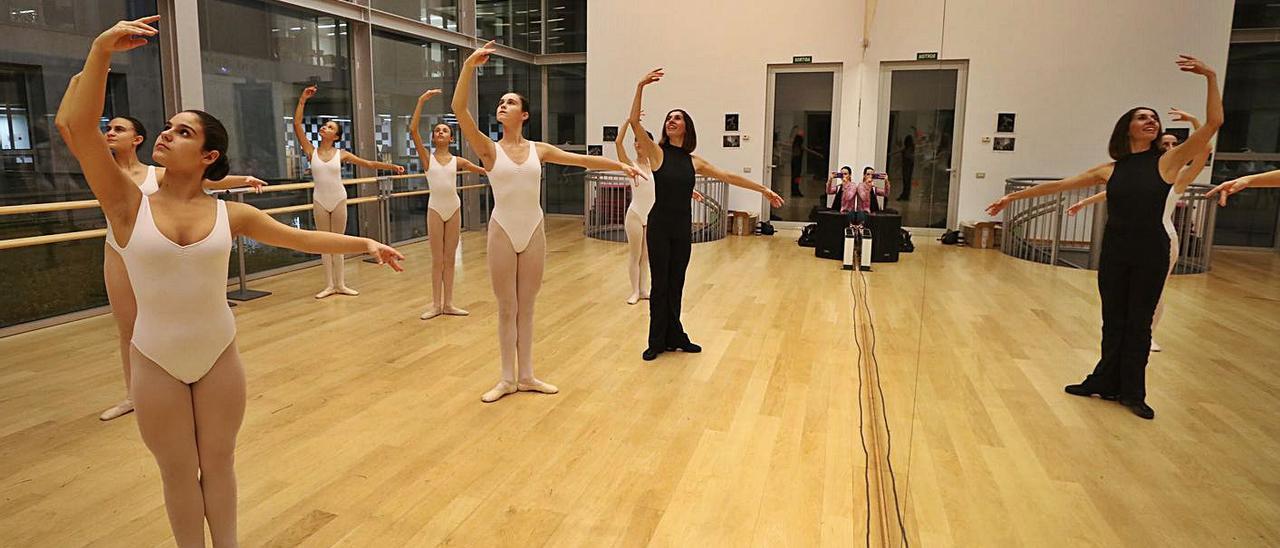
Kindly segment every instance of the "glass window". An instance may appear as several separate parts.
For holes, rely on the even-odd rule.
[[[372,0],[371,6],[375,9],[416,20],[423,23],[453,31],[458,31],[458,13],[457,0]]]
[[[79,72],[94,37],[119,20],[136,18],[156,12],[155,1],[107,0],[92,2],[16,0],[0,2],[0,31],[6,36],[0,55],[0,203],[6,205],[93,199],[77,162],[65,147],[52,121],[71,76]],[[102,278],[103,239],[96,238],[0,251],[0,279],[6,280],[5,290],[0,292],[0,328],[96,307],[107,304]],[[159,46],[152,45],[114,56],[103,119],[128,114],[141,120],[153,137],[165,121]],[[97,229],[105,227],[101,212],[95,208],[72,211],[0,217],[0,240]],[[140,160],[150,163],[151,137],[139,150]]]
[[[1267,28],[1275,28],[1280,27],[1280,4],[1273,0],[1235,0],[1233,28],[1240,29]]]
[[[1243,191],[1231,197],[1227,208],[1218,208],[1215,224],[1214,244],[1238,246],[1270,248],[1276,246],[1277,226],[1280,221],[1280,189],[1257,188]],[[1212,183],[1216,185],[1245,175],[1280,169],[1280,161],[1253,161],[1219,160],[1214,163]]]
[[[548,132],[547,141],[559,145],[586,145],[586,118],[585,114],[586,64],[547,66],[548,75],[547,120]],[[625,116],[626,112],[619,112],[618,118]]]
[[[542,53],[541,22],[541,0],[476,0],[476,14],[477,36],[483,40],[495,40],[506,46],[534,53]]]
[[[547,38],[546,53],[574,53],[586,51],[587,5],[586,0],[548,0],[547,25]]]
[[[304,86],[317,85],[318,93],[308,101],[303,126],[312,142],[319,142],[318,130],[326,121],[336,121],[343,129],[343,137],[335,144],[344,151],[353,149],[352,102],[348,24],[343,20],[263,2],[244,0],[204,0],[200,4],[203,80],[206,110],[221,120],[232,137],[228,154],[232,173],[253,175],[273,183],[309,180],[308,164],[292,130],[294,108]],[[251,243],[245,266],[252,273],[315,259],[313,255]],[[309,190],[248,195],[249,202],[263,209],[311,203]],[[276,217],[293,226],[313,228],[313,218],[309,210]],[[359,234],[359,208],[350,206],[347,234]],[[343,178],[354,177],[354,167],[344,163]]]
[[[1280,98],[1274,91],[1280,84],[1280,43],[1237,43],[1230,46],[1223,101],[1226,117],[1218,139],[1218,148],[1223,153],[1244,152],[1280,153]]]
[[[375,140],[381,160],[407,166],[407,173],[421,173],[425,172],[407,129],[419,96],[428,89],[439,88],[445,93],[425,103],[419,131],[430,148],[431,130],[437,123],[444,122],[453,127],[455,136],[460,136],[450,105],[460,69],[460,53],[458,47],[409,38],[390,33],[374,32],[373,39],[376,125]],[[426,212],[428,195],[394,199],[390,204],[392,241],[397,242],[426,236]],[[425,178],[396,180],[395,191],[427,188]],[[450,150],[455,155],[463,155],[460,138],[456,138]],[[464,182],[478,182],[473,174],[463,177]]]
[[[509,59],[492,56],[486,65],[479,69],[477,80],[478,103],[478,112],[475,113],[480,130],[496,140],[501,137],[502,128],[496,117],[497,106],[502,96],[509,92],[518,92],[529,101],[529,117],[524,128],[525,138],[542,141],[541,123],[542,100],[541,93],[541,74],[540,67]]]

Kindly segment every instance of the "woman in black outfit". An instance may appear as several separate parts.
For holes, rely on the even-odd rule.
[[[1004,196],[986,208],[988,213],[996,216],[1010,201],[1102,184],[1106,184],[1108,213],[1098,272],[1103,320],[1101,358],[1093,372],[1082,383],[1065,386],[1065,391],[1071,395],[1117,400],[1141,418],[1154,419],[1154,410],[1145,403],[1145,369],[1151,342],[1151,324],[1169,266],[1169,237],[1163,226],[1164,207],[1181,169],[1204,149],[1223,122],[1223,108],[1216,73],[1196,58],[1182,55],[1177,62],[1180,70],[1204,76],[1208,83],[1207,121],[1184,142],[1163,154],[1158,144],[1162,130],[1158,114],[1151,108],[1132,108],[1117,121],[1109,145],[1109,154],[1116,161],[1101,165],[1074,177],[1040,185]]]
[[[655,203],[649,214],[647,240],[651,269],[650,325],[648,347],[643,353],[643,360],[652,360],[665,351],[701,352],[701,347],[691,342],[680,322],[680,311],[685,274],[691,254],[691,210],[690,199],[697,174],[712,177],[728,184],[756,191],[767,197],[774,207],[781,207],[784,199],[765,186],[717,167],[693,153],[697,140],[693,121],[684,110],[674,109],[665,116],[660,145],[654,143],[640,123],[643,87],[661,79],[665,75],[660,67],[647,73],[637,86],[628,123],[637,137],[638,147],[644,149],[654,175]]]

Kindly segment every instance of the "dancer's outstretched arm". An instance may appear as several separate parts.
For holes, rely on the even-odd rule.
[[[1228,196],[1242,191],[1249,188],[1275,188],[1280,187],[1280,169],[1272,171],[1245,176],[1222,183],[1208,192],[1206,196],[1218,195],[1219,205],[1226,206]]]
[[[202,184],[203,188],[210,191],[231,189],[247,187],[252,187],[255,191],[260,193],[264,187],[270,184],[253,176],[241,175],[229,175],[218,181],[205,180]]]
[[[1180,70],[1200,75],[1205,77],[1207,86],[1206,117],[1204,125],[1194,130],[1187,140],[1165,153],[1160,160],[1160,170],[1166,181],[1176,181],[1178,172],[1204,150],[1223,123],[1224,114],[1220,90],[1218,84],[1216,72],[1201,61],[1192,56],[1180,55],[1177,63]]]
[[[481,132],[475,119],[469,109],[468,98],[477,67],[486,63],[491,55],[496,51],[493,47],[495,41],[491,41],[475,51],[464,61],[455,89],[451,104],[453,111],[468,145],[479,158],[485,166],[492,166],[496,156],[495,148],[496,144],[488,136]]]
[[[443,92],[439,89],[432,89],[426,91],[418,98],[416,106],[411,118],[409,129],[410,135],[423,166],[424,170],[429,169],[433,160],[432,155],[429,149],[425,144],[419,131],[421,115],[425,102]]]
[[[988,214],[994,216],[998,214],[1011,202],[1032,197],[1047,195],[1078,188],[1084,188],[1104,184],[1109,179],[1114,168],[1114,162],[1109,162],[1094,167],[1078,175],[1061,180],[1037,184],[1029,188],[1014,192],[1001,197],[986,208]]]
[[[648,72],[637,85],[629,118],[628,123],[636,134],[638,145],[638,152],[643,151],[643,155],[648,158],[651,170],[656,170],[660,168],[664,159],[661,147],[650,138],[641,122],[643,114],[643,90],[645,86],[658,82],[664,75],[663,68],[657,68]],[[666,131],[660,127],[659,131]]]
[[[308,99],[314,96],[317,91],[317,87],[313,85],[305,87],[300,95],[297,104],[296,104],[292,123],[295,135],[308,161],[313,157],[314,149],[314,144],[310,142],[305,133],[303,126],[302,120],[305,114],[305,106]]]
[[[1082,209],[1088,206],[1105,201],[1106,197],[1106,190],[1094,194],[1075,203],[1068,207],[1067,212],[1068,216],[1074,216]]]
[[[615,142],[615,147],[618,159],[621,163],[630,165],[632,162],[626,151],[625,142],[625,137],[629,128],[629,121],[620,126]]]
[[[632,165],[624,164],[618,161],[601,156],[594,156],[571,153],[549,144],[541,142],[536,142],[539,157],[544,163],[549,163],[582,167],[590,170],[609,171],[621,171],[632,177],[645,177],[642,173]]]
[[[405,171],[405,167],[399,165],[367,159],[363,158],[345,150],[341,150],[342,161],[370,169],[391,171],[397,174],[403,174]]]
[[[74,85],[69,87],[54,119],[60,134],[76,156],[91,190],[99,201],[105,216],[121,229],[131,229],[142,195],[138,187],[115,162],[98,125],[104,105],[107,76],[112,53],[127,51],[148,44],[147,37],[155,36],[158,31],[149,24],[159,21],[159,16],[150,16],[130,21],[121,21],[101,34],[94,40],[82,71]]]
[[[782,197],[764,185],[718,167],[695,154],[692,158],[695,172],[700,175],[712,177],[731,185],[755,191],[765,196],[774,207],[781,207],[784,202]]]
[[[405,260],[403,255],[393,248],[370,239],[325,231],[304,230],[295,228],[275,220],[266,213],[248,204],[227,202],[228,215],[234,234],[248,237],[268,245],[317,254],[352,254],[367,253],[377,259],[379,264],[386,264],[396,271],[402,271],[399,261]]]

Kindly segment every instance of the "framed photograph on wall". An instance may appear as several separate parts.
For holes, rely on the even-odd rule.
[[[1178,128],[1164,128],[1165,132],[1177,137],[1179,143],[1185,142],[1190,137],[1191,128],[1182,127]]]
[[[723,148],[740,148],[740,135],[723,135]]]
[[[993,151],[1015,151],[1015,137],[995,137],[993,140]]]
[[[603,145],[597,144],[592,144],[587,146],[587,154],[591,156],[603,156]]]
[[[603,126],[603,142],[616,142],[619,131],[619,126]]]
[[[1015,132],[1016,120],[1016,113],[998,113],[997,118],[997,124],[996,133],[1011,133]]]
[[[737,113],[727,113],[725,116],[725,122],[724,131],[729,132],[739,132],[739,119],[740,115]]]

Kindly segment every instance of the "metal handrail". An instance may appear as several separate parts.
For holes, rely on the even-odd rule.
[[[1097,270],[1101,255],[1102,239],[1106,222],[1106,207],[1093,207],[1091,212],[1082,211],[1074,218],[1065,214],[1069,206],[1099,191],[1101,186],[1081,189],[1074,189],[1011,203],[1004,211],[1001,241],[1002,252],[1007,255],[1039,263]],[[1207,272],[1210,268],[1212,241],[1217,208],[1215,201],[1204,197],[1211,185],[1190,185],[1177,205],[1173,220],[1179,246],[1175,274]],[[1006,179],[1005,194],[1031,188],[1043,182],[1059,179],[1038,177],[1018,177]]]
[[[588,172],[584,178],[584,199],[583,232],[587,237],[617,242],[626,241],[625,230],[625,220],[631,197],[631,178],[619,172]],[[729,230],[728,216],[724,206],[728,197],[728,185],[717,179],[699,176],[695,180],[695,189],[704,196],[703,202],[693,205],[691,224],[691,236],[694,243],[707,242],[725,238]]]

